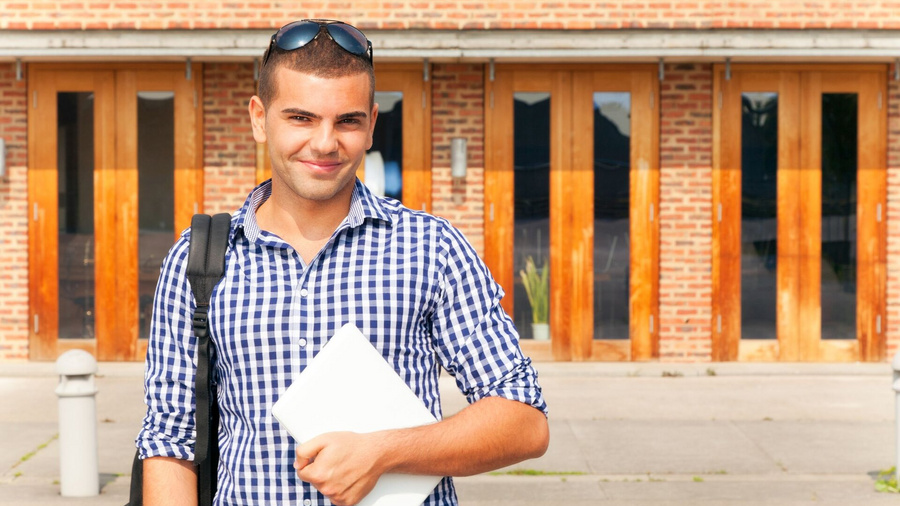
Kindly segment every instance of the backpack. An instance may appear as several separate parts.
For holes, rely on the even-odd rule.
[[[213,345],[209,338],[208,319],[209,300],[214,286],[224,277],[225,256],[230,229],[231,216],[225,212],[211,217],[205,214],[197,214],[192,217],[188,262],[186,272],[197,306],[192,316],[193,333],[197,341],[197,371],[195,377],[195,420],[196,436],[194,464],[198,474],[198,506],[210,506],[215,495],[218,460],[219,455],[217,438],[219,417],[217,394],[212,381],[214,365],[211,354]],[[129,501],[125,506],[142,506],[143,494],[143,464],[137,451],[133,461]]]

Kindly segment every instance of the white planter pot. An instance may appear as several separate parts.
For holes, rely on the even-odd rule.
[[[532,334],[534,340],[545,341],[550,339],[549,328],[549,323],[532,323]]]

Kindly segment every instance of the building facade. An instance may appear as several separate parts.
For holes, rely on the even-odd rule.
[[[752,1],[417,2],[133,1],[0,1],[0,136],[4,163],[0,172],[0,360],[53,360],[66,349],[85,348],[102,360],[142,360],[152,297],[162,257],[196,212],[233,212],[269,173],[266,149],[252,139],[247,111],[263,49],[278,26],[302,18],[338,18],[362,28],[374,45],[379,115],[374,144],[359,175],[373,190],[450,220],[467,235],[507,293],[502,305],[513,315],[525,350],[537,360],[638,361],[885,361],[899,350],[900,320],[900,1]]]

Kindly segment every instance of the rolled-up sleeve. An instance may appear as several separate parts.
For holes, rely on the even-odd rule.
[[[194,377],[196,368],[195,345],[192,335],[191,317],[194,305],[193,296],[185,272],[189,246],[187,233],[180,238],[164,260],[154,298],[152,319],[146,359],[145,380],[145,399],[147,410],[136,444],[142,458],[163,456],[193,461],[195,438],[194,415]]]
[[[548,410],[531,359],[524,356],[520,348],[518,334],[510,317],[499,303],[505,292],[493,279],[485,264],[458,230],[445,223],[438,252],[441,293],[433,318],[435,345],[441,365],[454,377],[460,390],[470,403],[486,397],[500,397],[525,403],[547,414]]]

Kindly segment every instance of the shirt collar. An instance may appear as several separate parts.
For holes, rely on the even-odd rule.
[[[339,228],[346,226],[350,228],[355,228],[363,224],[367,218],[383,221],[390,223],[390,218],[380,198],[376,196],[357,178],[354,185],[348,216]],[[232,233],[232,242],[237,228],[243,228],[243,233],[251,243],[258,239],[260,231],[254,212],[271,196],[271,178],[254,188],[238,212],[237,227]]]

